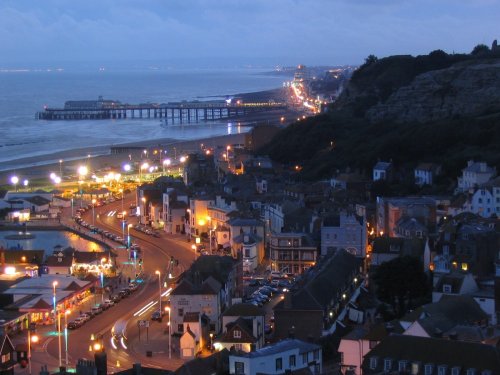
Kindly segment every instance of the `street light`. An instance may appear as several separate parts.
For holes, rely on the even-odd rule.
[[[31,333],[32,330],[31,327],[28,330],[28,357],[29,373],[30,375],[32,374],[31,357],[31,347],[32,343],[36,344],[39,340],[39,338],[36,334],[32,336]]]
[[[142,171],[143,169],[146,170],[149,168],[149,164],[147,162],[143,163],[140,167],[140,178],[139,182],[142,183]]]
[[[28,179],[24,179],[26,180],[23,180],[23,184],[25,189],[27,189],[27,188],[29,184],[29,180]]]
[[[94,207],[96,202],[96,199],[92,199],[92,224],[94,227],[95,223],[95,211]]]
[[[210,350],[214,349],[213,348],[213,337],[214,335],[211,331],[209,335],[210,337]]]
[[[54,319],[55,329],[57,329],[56,322],[57,318],[56,315],[56,287],[58,284],[58,282],[57,281],[53,281],[52,285],[53,287],[53,301],[54,315]]]
[[[57,280],[52,283],[53,287],[53,296],[54,314],[55,324],[57,324],[58,343],[59,355],[59,367],[63,366],[62,365],[62,356],[61,335],[60,314],[57,313],[56,302],[56,287],[58,284]]]
[[[146,204],[147,200],[145,197],[142,197],[141,200],[143,204],[143,209],[141,211],[140,222],[142,225],[142,216],[144,216],[145,221],[147,218],[146,216],[147,212],[147,208]],[[146,223],[147,225],[147,222]]]
[[[59,166],[61,179],[63,177],[62,170],[62,165],[63,161],[61,158],[59,161]]]
[[[165,161],[164,159],[162,163],[163,169],[163,175],[165,172],[165,166],[167,166],[167,167],[171,165],[171,160],[169,159],[165,159]]]
[[[168,305],[166,308],[165,306],[165,311],[169,312],[168,313],[168,322],[169,344],[169,359],[171,359],[171,323],[171,309]]]
[[[128,260],[130,260],[130,250],[131,242],[130,233],[130,229],[133,225],[132,224],[128,224],[127,227],[127,246],[128,256]]]
[[[158,270],[155,271],[155,272],[158,276],[159,294],[159,304],[160,320],[161,318],[162,311],[161,308],[161,272]]]
[[[68,336],[67,319],[67,315],[71,313],[71,310],[66,310],[64,313],[64,320],[65,326],[64,330],[65,340],[65,361],[67,367],[69,365],[68,354]]]
[[[19,179],[16,175],[12,176],[10,180],[13,185],[14,185],[16,193],[17,191],[17,185],[19,181]]]

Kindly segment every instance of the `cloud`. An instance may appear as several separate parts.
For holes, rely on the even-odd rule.
[[[498,0],[463,1],[445,0],[219,0],[120,0],[93,0],[68,2],[64,0],[22,1],[4,0],[0,5],[0,43],[3,49],[0,62],[17,61],[121,60],[136,59],[164,60],[187,59],[202,61],[211,58],[259,60],[275,63],[298,62],[333,64],[359,62],[371,52],[380,56],[402,53],[420,54],[439,48],[451,51],[470,51],[476,43],[490,43],[496,36],[500,8]]]

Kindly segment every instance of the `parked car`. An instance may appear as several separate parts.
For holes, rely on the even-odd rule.
[[[118,294],[116,295],[115,295],[111,297],[111,301],[116,304],[117,303],[123,298]]]
[[[115,302],[109,299],[108,299],[103,302],[103,306],[106,306],[108,308],[112,307],[115,303]]]
[[[85,322],[89,320],[93,317],[92,313],[90,311],[88,312],[82,313],[79,318],[83,320]]]
[[[70,321],[67,325],[67,329],[71,330],[79,328],[83,323],[82,321],[77,319],[78,320],[72,321]]]
[[[93,306],[91,310],[94,315],[97,315],[103,312],[103,308],[99,305]]]
[[[162,322],[163,313],[158,310],[154,311],[151,317],[151,320],[156,321]]]

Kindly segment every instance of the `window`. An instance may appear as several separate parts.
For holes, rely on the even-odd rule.
[[[319,360],[319,350],[314,350],[313,355],[313,359],[315,360]]]
[[[239,330],[234,330],[233,333],[233,337],[236,338],[241,338],[241,331]]]
[[[426,364],[424,367],[424,374],[427,375],[432,375],[433,371],[433,365],[431,364]]]
[[[370,364],[369,362],[370,369],[375,370],[377,366],[377,358],[375,357],[371,357],[370,360]]]
[[[11,352],[7,353],[3,355],[2,354],[1,361],[3,363],[5,363],[10,360],[10,357],[11,353],[9,353]]]
[[[384,371],[389,372],[391,370],[392,366],[392,360],[390,359],[385,359],[384,362]]]
[[[469,368],[468,370],[467,368],[466,375],[475,375],[476,373],[476,369],[472,368]]]
[[[483,370],[481,373],[481,375],[492,375],[492,371],[490,370]]]
[[[453,367],[451,370],[451,375],[460,375],[460,367]]]
[[[403,360],[400,360],[398,364],[398,371],[401,372],[405,372],[407,367],[407,362]]]
[[[296,366],[296,356],[294,355],[290,355],[289,358],[289,367],[292,367]]]
[[[451,293],[452,291],[451,285],[447,284],[444,284],[443,287],[443,293]]]
[[[411,374],[413,375],[417,375],[419,372],[419,363],[414,362],[413,364],[412,362],[411,369]]]
[[[276,361],[276,371],[282,370],[282,358],[280,357],[281,358],[277,358]]]
[[[443,365],[439,365],[441,366],[438,366],[438,375],[446,375],[447,373],[447,366]]]
[[[178,316],[183,316],[183,308],[179,308],[178,311]]]
[[[302,356],[302,364],[306,364],[308,361],[308,353],[303,353]]]
[[[184,332],[184,328],[183,324],[178,324],[178,332]]]
[[[244,362],[237,362],[236,360],[235,365],[235,374],[240,375],[241,375],[245,373],[245,369]]]

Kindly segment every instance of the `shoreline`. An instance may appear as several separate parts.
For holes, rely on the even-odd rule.
[[[213,137],[197,138],[186,140],[171,138],[163,138],[140,140],[129,142],[77,148],[59,151],[36,156],[29,156],[7,161],[0,162],[0,184],[10,185],[10,177],[15,174],[20,182],[26,179],[32,179],[47,178],[51,172],[58,174],[62,172],[62,178],[75,174],[78,167],[83,162],[92,170],[107,168],[121,169],[121,165],[127,162],[140,160],[143,149],[154,148],[160,148],[168,151],[169,157],[184,152],[200,150],[200,144],[210,147],[225,146],[229,144],[243,144],[246,133],[259,124],[280,124],[280,118],[285,117],[288,123],[297,116],[297,111],[291,108],[286,110],[279,110],[268,112],[257,113],[238,118],[231,119],[233,124],[233,131],[239,131],[239,133],[222,135]],[[232,95],[248,100],[283,100],[287,92],[282,88],[239,94]],[[121,153],[112,153],[113,148],[124,149]],[[17,162],[21,167],[12,167]]]

